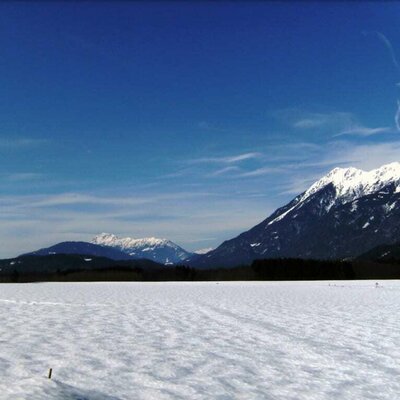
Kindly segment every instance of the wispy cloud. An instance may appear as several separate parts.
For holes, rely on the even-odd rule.
[[[20,196],[14,197],[13,196],[0,198],[0,205],[5,204],[7,201],[15,207],[21,206],[24,207],[28,202],[30,208],[47,208],[52,207],[56,208],[66,206],[97,206],[114,207],[118,208],[148,205],[160,202],[175,201],[192,198],[194,197],[198,198],[210,196],[213,193],[198,191],[196,192],[184,192],[160,193],[144,195],[128,196],[101,196],[92,194],[80,193],[62,193],[54,195],[37,195],[21,197]]]
[[[243,161],[254,159],[258,159],[262,157],[262,153],[256,152],[250,152],[246,153],[228,156],[214,157],[206,157],[188,160],[187,162],[191,164],[213,163],[230,164],[237,163]]]
[[[337,134],[333,135],[333,137],[346,136],[361,136],[365,137],[379,134],[391,132],[393,128],[387,127],[383,127],[371,128],[363,126],[355,126],[341,132]]]
[[[373,143],[353,144],[347,141],[339,141],[330,143],[322,160],[332,161],[336,164],[340,164],[348,166],[352,166],[366,170],[369,170],[394,161],[400,161],[400,141],[391,141],[380,143]]]
[[[217,170],[211,173],[210,176],[218,176],[225,175],[229,173],[240,171],[240,168],[236,166],[229,166]]]
[[[319,112],[307,112],[297,109],[287,109],[279,111],[279,115],[285,119],[286,123],[288,123],[294,128],[300,130],[317,130],[319,133],[323,128],[325,132],[331,132],[333,137],[346,136],[362,136],[364,137],[391,132],[394,129],[388,126],[372,128],[363,125],[353,113],[345,112],[339,112],[335,111],[323,113]],[[395,119],[397,128],[400,130],[400,101]]]
[[[400,66],[396,57],[396,55],[393,47],[391,43],[387,37],[382,33],[378,31],[373,32],[378,36],[378,37],[384,44],[388,50],[390,54],[392,61],[397,70],[400,71]]]
[[[24,137],[17,138],[7,137],[1,137],[0,135],[0,148],[21,148],[35,146],[44,144],[48,142],[46,139],[22,138]]]
[[[280,191],[279,195],[286,195],[295,196],[301,193],[311,186],[315,182],[322,176],[319,174],[314,174],[310,173],[312,174],[307,174],[307,177],[301,178],[303,177],[297,177],[294,179],[282,183],[279,187]]]
[[[322,126],[326,124],[326,120],[325,119],[320,117],[321,116],[316,116],[313,118],[309,118],[301,119],[293,123],[293,127],[298,128],[304,129],[308,129]]]
[[[25,173],[8,173],[0,174],[0,178],[3,178],[5,181],[14,182],[30,181],[39,179],[43,177],[44,175],[39,173],[35,173],[27,172]]]
[[[263,167],[255,169],[251,171],[245,172],[240,174],[239,177],[256,177],[274,174],[281,173],[285,171],[287,171],[287,169],[282,167],[273,167],[265,166],[267,167]]]
[[[355,117],[352,113],[338,111],[316,112],[305,111],[305,110],[298,108],[287,108],[285,109],[277,110],[271,114],[286,125],[288,125],[295,129],[302,130],[310,130],[331,127],[335,129],[349,125],[357,121]]]
[[[392,44],[388,38],[381,32],[377,31],[373,31],[372,33],[376,35],[383,43],[387,49],[390,55],[392,62],[396,69],[399,74],[400,72],[400,65],[398,61]],[[395,121],[395,125],[398,131],[400,132],[400,102],[398,99],[397,102],[397,108],[394,119]],[[369,32],[364,31],[363,34],[367,36]],[[395,83],[396,87],[400,87],[400,83]]]
[[[328,113],[311,113],[293,123],[293,128],[304,129],[320,128],[330,126],[334,127],[351,124],[355,119],[354,115],[350,113],[344,112],[330,112]]]

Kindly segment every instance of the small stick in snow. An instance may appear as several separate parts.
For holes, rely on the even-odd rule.
[[[49,371],[48,375],[48,379],[51,379],[52,373],[52,368],[50,368]]]

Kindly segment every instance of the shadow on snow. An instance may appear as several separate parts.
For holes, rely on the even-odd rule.
[[[55,390],[52,394],[54,394],[54,398],[58,400],[123,400],[117,397],[108,395],[104,393],[94,390],[82,389],[63,383],[57,380],[52,380],[52,382],[56,384]]]

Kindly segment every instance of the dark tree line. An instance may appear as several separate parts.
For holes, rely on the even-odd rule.
[[[400,262],[392,263],[382,263],[362,261],[338,261],[291,259],[264,259],[255,261],[249,266],[241,266],[234,268],[222,268],[203,270],[196,269],[186,266],[148,268],[129,265],[122,263],[88,270],[82,269],[56,269],[50,272],[27,272],[15,270],[0,274],[0,282],[9,282],[68,281],[211,281],[264,280],[268,281],[285,280],[340,280],[363,279],[400,279]]]
[[[257,279],[264,280],[348,280],[356,278],[352,263],[343,261],[330,261],[298,259],[267,259],[254,261],[251,266],[255,273]]]

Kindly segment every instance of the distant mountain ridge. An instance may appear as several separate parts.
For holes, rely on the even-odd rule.
[[[355,257],[380,244],[390,244],[400,241],[400,163],[395,162],[368,172],[353,168],[336,168],[313,184],[310,188],[276,211],[264,221],[233,239],[226,241],[214,250],[204,255],[198,255],[190,260],[190,265],[201,268],[247,264],[256,259],[267,258],[294,257],[321,259],[329,259]]]
[[[364,261],[387,262],[391,262],[398,263],[400,260],[400,242],[389,245],[385,244],[377,246],[363,254],[357,257],[357,260]]]
[[[64,242],[61,242],[52,246],[45,248],[40,249],[23,255],[21,256],[27,256],[31,255],[42,256],[60,254],[75,254],[108,258],[114,260],[126,260],[133,259],[133,257],[117,249],[109,247],[106,247],[86,242],[78,241],[68,241]]]
[[[188,252],[181,247],[169,240],[165,239],[153,238],[155,237],[137,239],[128,237],[122,238],[110,233],[101,233],[93,238],[91,241],[92,244],[113,248],[135,258],[146,258],[166,265],[170,265],[184,262],[187,259],[192,256],[192,253]]]

